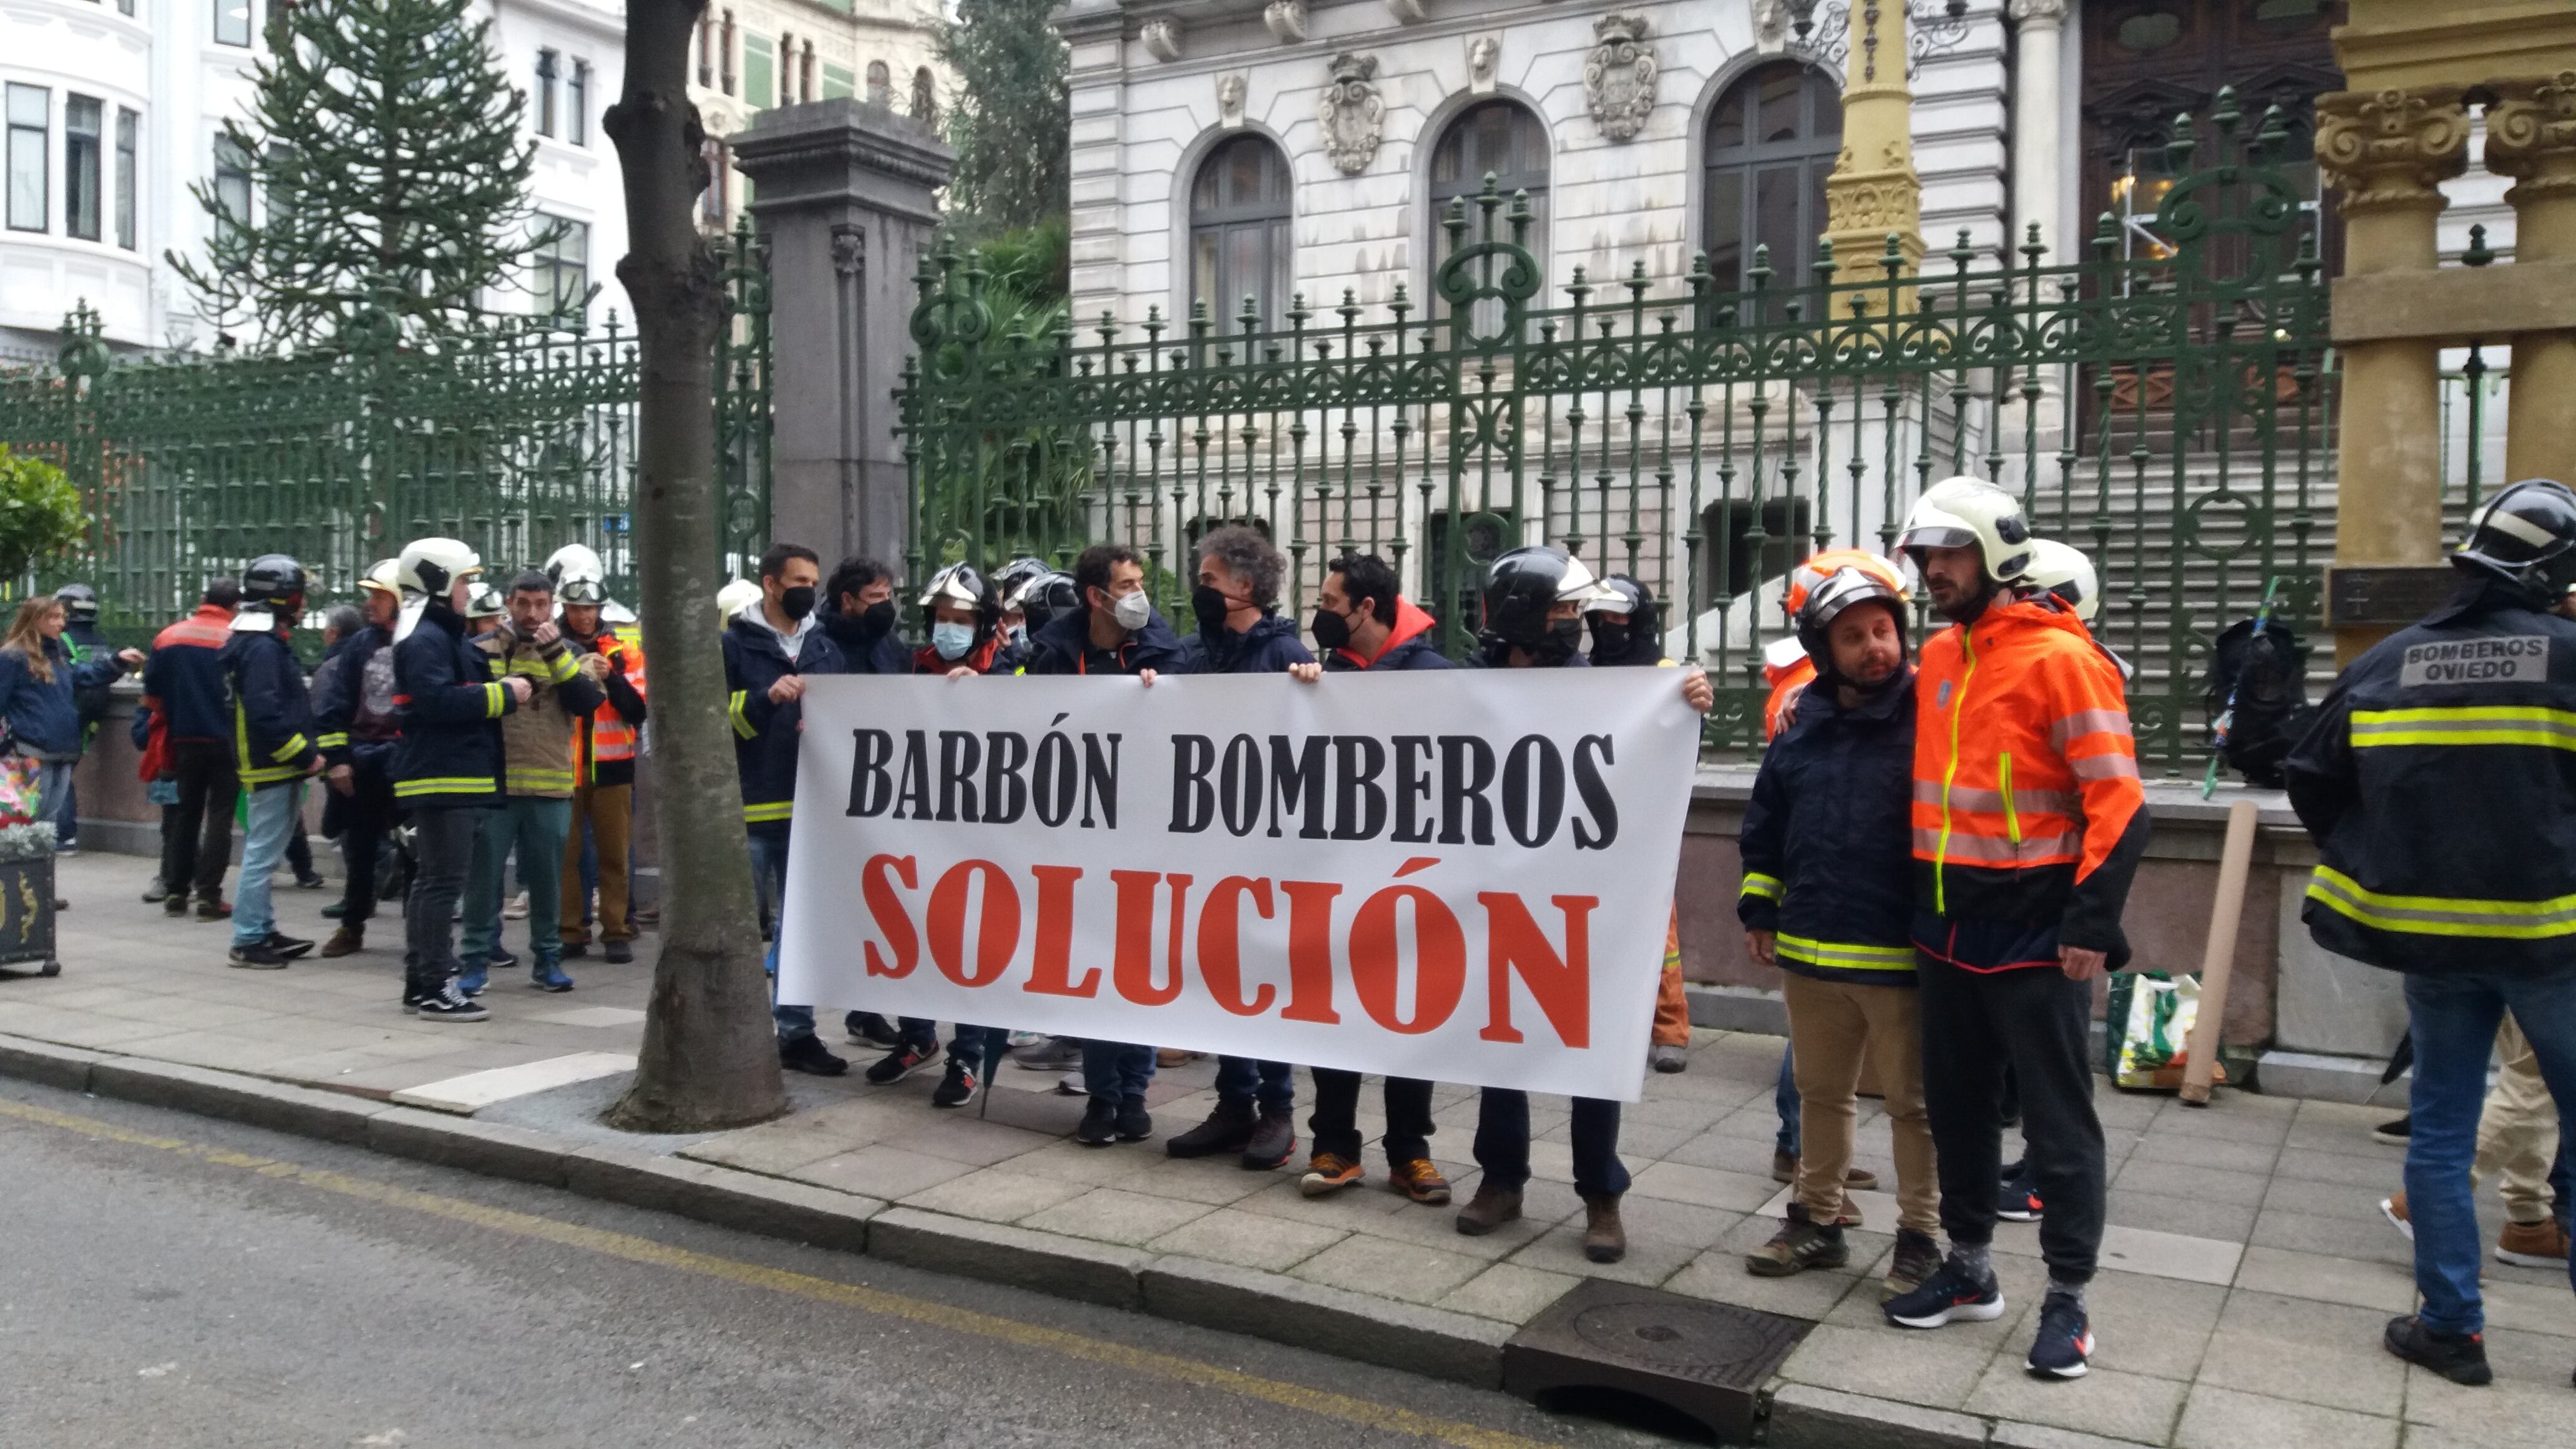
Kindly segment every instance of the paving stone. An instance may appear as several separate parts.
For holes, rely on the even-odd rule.
[[[2506,1281],[2498,1275],[2501,1267],[2490,1257],[2485,1264],[2487,1275],[2480,1291],[2488,1328],[2558,1336],[2557,1351],[2563,1354],[2576,1353],[2564,1340],[2576,1334],[2576,1299],[2571,1299],[2566,1274],[2552,1270],[2543,1282],[2531,1283]]]
[[[1430,1305],[1488,1267],[1484,1259],[1419,1244],[1358,1232],[1297,1265],[1288,1276],[1360,1294]]]
[[[2276,1181],[2289,1180],[2337,1185],[2381,1196],[2403,1185],[2403,1149],[2381,1147],[2373,1142],[2369,1154],[2314,1150],[2295,1146],[2285,1147],[2273,1168]]]
[[[2151,1134],[2141,1138],[2128,1157],[2131,1169],[2141,1162],[2169,1163],[2180,1166],[2268,1175],[2280,1151],[2276,1145],[2176,1134]]]
[[[1662,1160],[1634,1173],[1630,1193],[1741,1213],[1753,1211],[1775,1195],[1779,1187],[1764,1175],[1691,1166],[1683,1163]]]
[[[2403,1148],[2380,1143],[2370,1135],[2374,1128],[2405,1114],[2402,1089],[2393,1087],[2388,1090],[2396,1100],[2386,1105],[2364,1105],[2311,1099],[2301,1101],[2284,1145],[2289,1148],[2402,1159]]]
[[[2397,1419],[2246,1393],[2203,1384],[2192,1391],[2174,1439],[2176,1449],[2241,1449],[2247,1445],[2261,1445],[2268,1449],[2396,1449],[2400,1427]]]
[[[2079,1381],[2071,1382],[2034,1376],[2025,1367],[2026,1348],[2014,1347],[1999,1353],[1964,1403],[1966,1412],[2157,1444],[2166,1442],[2188,1388],[2185,1383],[2096,1367]]]
[[[1990,1449],[2141,1449],[2139,1441],[2078,1432],[2052,1426],[2032,1424],[2009,1420],[1997,1420],[1989,1441]]]
[[[867,1221],[887,1207],[881,1200],[775,1179],[676,1157],[658,1157],[608,1145],[595,1145],[565,1154],[565,1186],[573,1192],[683,1216],[746,1232],[850,1252],[867,1250]]]
[[[1857,1395],[1794,1382],[1779,1388],[1771,1397],[1767,1442],[1778,1449],[1985,1449],[1986,1425],[1979,1419],[1961,1413]]]
[[[2271,1303],[2296,1303],[2306,1316],[2349,1326],[2338,1343],[2301,1342],[2286,1335],[2297,1330],[2288,1324],[2266,1331],[2253,1331],[2222,1325],[2210,1340],[2196,1380],[2201,1388],[2229,1389],[2365,1414],[2395,1416],[2403,1405],[2406,1365],[2382,1349],[2378,1339],[2387,1315],[2298,1300],[2270,1299]],[[2344,1315],[2359,1315],[2360,1322],[2350,1322]],[[2267,1321],[2269,1313],[2251,1321]]]
[[[902,1205],[992,1222],[1017,1222],[1083,1194],[1087,1190],[1080,1185],[1018,1172],[1005,1166],[972,1171],[902,1198]]]
[[[1578,1217],[1552,1227],[1515,1252],[1508,1260],[1526,1267],[1649,1286],[1660,1286],[1699,1254],[1693,1249],[1649,1239],[1630,1238],[1625,1257],[1613,1264],[1592,1263],[1583,1253],[1583,1223]]]
[[[1025,1226],[1129,1246],[1141,1246],[1213,1210],[1207,1205],[1109,1188],[1098,1188],[1025,1218]]]
[[[983,1167],[994,1165],[1053,1144],[1059,1138],[1017,1127],[981,1120],[952,1111],[931,1110],[924,1105],[911,1125],[889,1132],[877,1140],[883,1145]]]
[[[2267,1174],[2219,1169],[2172,1162],[2132,1160],[2110,1183],[2111,1188],[2145,1191],[2184,1200],[2201,1200],[2237,1206],[2257,1206],[2262,1202],[2270,1180]]]
[[[2391,1265],[2260,1246],[2248,1246],[2235,1283],[2241,1288],[2296,1298],[2309,1298],[2396,1313],[2410,1310],[2416,1301],[2410,1272]]]
[[[33,1081],[71,1091],[88,1091],[91,1068],[106,1057],[98,1052],[25,1038],[0,1036],[0,1076]]]
[[[952,1160],[880,1146],[869,1146],[796,1168],[789,1176],[830,1188],[897,1201],[975,1170]]]
[[[1178,1227],[1145,1245],[1154,1251],[1275,1272],[1286,1271],[1345,1238],[1346,1231],[1219,1207]]]
[[[2230,1290],[2222,1286],[2109,1270],[2099,1273],[2088,1288],[2087,1307],[2099,1346],[2092,1362],[2097,1367],[2189,1381],[2201,1367],[2204,1353]]]
[[[2106,1222],[2111,1225],[2161,1230],[2206,1239],[2240,1242],[2250,1234],[2259,1210],[2256,1206],[2239,1206],[2168,1195],[2150,1190],[2113,1187],[2106,1196]]]
[[[2412,1270],[2413,1243],[2374,1214],[2368,1219],[2295,1212],[2276,1207],[2264,1209],[2258,1216],[2250,1245],[2363,1261],[2376,1261]]]
[[[363,1143],[367,1139],[369,1119],[386,1110],[384,1105],[364,1098],[183,1065],[147,1061],[128,1057],[105,1057],[89,1070],[88,1090],[107,1096],[242,1122],[279,1131],[341,1143]]]
[[[1963,1404],[1994,1357],[1993,1349],[1928,1333],[1893,1328],[1861,1329],[1819,1324],[1780,1367],[1780,1376],[1795,1382],[1920,1405],[1956,1409]]]
[[[1665,1291],[1795,1317],[1821,1321],[1849,1296],[1865,1296],[1873,1306],[1877,1300],[1875,1280],[1840,1272],[1814,1270],[1783,1278],[1758,1277],[1747,1272],[1740,1252],[1711,1251],[1699,1255],[1661,1285]],[[1869,1318],[1877,1318],[1874,1305]]]
[[[1441,1299],[1433,1306],[1523,1326],[1581,1280],[1571,1275],[1535,1269],[1512,1263],[1496,1263]]]

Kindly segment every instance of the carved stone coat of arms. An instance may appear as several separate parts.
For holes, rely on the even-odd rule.
[[[1659,69],[1647,40],[1649,25],[1642,16],[1613,13],[1601,17],[1595,24],[1596,44],[1585,60],[1584,81],[1589,111],[1600,131],[1614,143],[1629,140],[1642,130],[1655,105]]]
[[[1327,155],[1342,174],[1355,175],[1365,170],[1374,158],[1382,138],[1385,105],[1373,81],[1379,67],[1376,57],[1342,52],[1331,61],[1331,81],[1320,97],[1319,114]]]

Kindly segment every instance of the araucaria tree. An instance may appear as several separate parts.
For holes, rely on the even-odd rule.
[[[263,343],[305,345],[328,341],[363,304],[382,306],[409,339],[455,332],[470,324],[489,291],[517,285],[526,256],[558,227],[535,228],[526,196],[536,145],[520,131],[525,98],[502,78],[489,41],[490,22],[468,19],[469,0],[302,0],[272,5],[248,114],[226,120],[216,141],[217,176],[190,188],[213,221],[203,257],[168,256],[210,320],[226,331],[253,328]]]
[[[948,210],[984,235],[1026,227],[1064,213],[1069,205],[1069,103],[1066,48],[1049,18],[1058,0],[959,0],[955,19],[942,27],[940,55],[957,75],[958,87],[949,115],[949,133],[958,160],[947,198]]]

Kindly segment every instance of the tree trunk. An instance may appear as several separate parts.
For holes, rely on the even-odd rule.
[[[724,321],[717,259],[694,225],[694,202],[706,183],[701,122],[684,89],[689,52],[703,0],[627,0],[623,88],[603,122],[619,153],[631,248],[616,268],[635,308],[641,371],[635,495],[639,605],[653,676],[653,756],[662,893],[662,939],[635,1083],[607,1116],[614,1127],[651,1133],[714,1130],[765,1120],[786,1110],[725,703],[726,691],[713,601],[718,588],[719,493],[714,473],[713,344]]]

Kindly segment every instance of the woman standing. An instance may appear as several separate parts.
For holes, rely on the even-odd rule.
[[[82,742],[76,690],[113,682],[143,662],[141,653],[131,648],[74,665],[61,638],[66,626],[66,611],[57,597],[39,596],[21,602],[0,645],[0,733],[11,755],[36,761],[37,811],[60,829],[59,813],[69,803],[71,772],[80,757]]]

